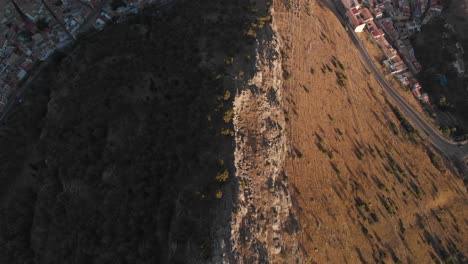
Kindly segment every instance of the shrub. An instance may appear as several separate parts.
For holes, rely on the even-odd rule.
[[[385,190],[386,188],[384,184],[382,183],[378,183],[378,188],[381,190]]]
[[[229,172],[226,170],[224,170],[224,171],[217,174],[215,178],[215,180],[219,183],[223,183],[227,181],[229,177]]]
[[[223,192],[220,190],[218,190],[215,195],[215,196],[217,199],[221,199],[223,196]]]
[[[245,30],[245,35],[253,38],[256,38],[256,32],[253,28],[249,28],[246,32]]]
[[[222,129],[221,134],[224,135],[229,135],[233,137],[235,135],[234,131],[233,131],[229,129],[225,128],[226,129]]]
[[[263,17],[257,17],[257,28],[261,29],[263,28],[265,23],[270,20],[271,20],[271,16],[269,15],[267,15]]]
[[[225,101],[229,100],[231,96],[231,94],[229,90],[226,90],[226,91],[223,98]]]
[[[224,63],[227,65],[232,65],[234,62],[234,58],[232,57],[228,57],[224,59]]]
[[[230,109],[226,110],[224,114],[223,119],[225,123],[230,123],[232,121],[234,114],[234,113],[233,109]]]
[[[283,77],[285,81],[286,79],[286,81],[290,79],[291,79],[292,75],[293,74],[286,69],[283,69]]]
[[[336,81],[338,85],[342,88],[346,88],[346,83],[345,81],[347,80],[347,76],[341,72],[338,71],[336,72],[335,73],[337,79]]]

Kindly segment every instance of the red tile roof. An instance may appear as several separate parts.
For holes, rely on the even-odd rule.
[[[374,18],[370,12],[367,8],[362,8],[360,11],[362,16],[365,21],[371,20],[375,19]]]

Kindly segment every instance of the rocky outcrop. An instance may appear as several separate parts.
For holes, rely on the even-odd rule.
[[[232,230],[233,257],[236,263],[290,263],[301,262],[298,253],[298,245],[295,234],[300,228],[292,212],[291,200],[284,171],[285,156],[287,152],[287,146],[285,133],[285,118],[282,103],[282,88],[280,47],[281,43],[275,34],[276,27],[273,19],[270,27],[265,27],[258,39],[257,60],[255,77],[248,81],[248,86],[239,90],[234,102],[235,118],[234,116],[235,140],[236,144],[235,155],[236,176],[239,184],[237,207],[233,215]],[[273,14],[274,10],[270,8],[270,13]]]

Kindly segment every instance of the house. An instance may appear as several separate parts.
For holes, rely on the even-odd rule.
[[[398,79],[404,86],[409,88],[412,85],[417,82],[415,79],[413,75],[410,71],[404,71],[400,73],[395,75]]]
[[[383,13],[379,7],[378,6],[376,7],[371,9],[371,13],[372,13],[375,19],[379,19],[383,17]]]
[[[41,50],[38,57],[39,60],[44,61],[55,51],[52,49],[46,48],[42,50]]]
[[[390,45],[385,36],[383,36],[379,38],[378,37],[377,42],[378,44],[382,50],[387,59],[391,59],[397,56],[397,51]]]
[[[412,33],[420,32],[421,27],[422,26],[414,21],[408,21],[410,22],[406,22],[405,26],[409,33],[414,34]]]
[[[413,86],[411,89],[411,91],[416,98],[418,99],[422,98],[420,97],[422,96],[420,91],[421,87],[419,84],[419,82],[417,86]]]
[[[430,11],[431,11],[436,14],[441,14],[442,10],[443,12],[443,7],[440,5],[434,5],[436,6],[431,6]]]
[[[17,46],[18,49],[27,56],[33,55],[32,54],[32,52],[30,48],[24,44],[23,43],[19,43]]]
[[[354,7],[346,11],[345,15],[347,16],[351,26],[355,32],[362,32],[366,25],[364,19],[361,18],[360,13],[357,9],[357,8]]]
[[[105,23],[101,18],[97,18],[95,23],[95,27],[97,28],[101,28],[104,27]]]
[[[32,36],[32,40],[33,40],[35,44],[40,43],[44,40],[43,36],[39,33],[36,34]]]
[[[374,18],[370,11],[366,8],[363,8],[359,10],[361,16],[364,21],[365,22],[372,21]]]
[[[20,58],[20,56],[15,53],[12,53],[8,59],[6,61],[7,64],[11,66],[15,65],[18,61]]]
[[[429,97],[427,93],[423,93],[422,95],[421,93],[420,99],[422,103],[426,104],[430,104],[430,102]]]
[[[0,95],[0,106],[2,106],[2,107],[8,103],[8,96],[6,95]]]
[[[378,21],[381,27],[380,28],[384,31],[386,35],[390,37],[390,39],[395,40],[399,39],[399,36],[395,29],[391,18],[384,18]]]
[[[422,69],[422,67],[420,63],[416,60],[413,60],[411,63],[413,72],[415,73],[419,73]]]
[[[8,95],[11,89],[11,87],[7,84],[2,82],[2,84],[0,84],[0,95]]]
[[[457,73],[461,76],[465,73],[465,69],[463,60],[461,56],[457,56],[457,60],[453,63],[454,67],[457,71]]]
[[[8,101],[8,96],[10,95],[11,87],[7,84],[1,81],[0,82],[0,106],[1,106],[5,105]]]
[[[25,76],[26,78],[27,73],[26,71],[20,68],[16,76],[17,76],[18,80],[23,80],[24,78]]]
[[[374,22],[375,21],[371,21],[373,20],[366,22],[366,25],[367,29],[373,38],[376,39],[381,37],[384,36],[384,33],[378,28]]]
[[[391,72],[393,74],[395,74],[400,73],[407,70],[407,66],[401,58],[397,55],[396,56],[390,59],[382,61],[384,62],[384,63]]]

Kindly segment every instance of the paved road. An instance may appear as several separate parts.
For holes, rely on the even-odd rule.
[[[449,140],[444,137],[437,128],[435,128],[426,122],[424,118],[406,102],[404,98],[402,98],[386,80],[382,73],[378,69],[365,49],[353,30],[349,29],[347,32],[351,40],[356,47],[360,54],[361,59],[365,65],[375,77],[384,90],[393,100],[408,120],[420,133],[420,134],[424,139],[429,141],[432,145],[446,156],[458,164],[468,161],[468,144],[465,142],[461,143],[457,143]],[[347,21],[338,13],[334,5],[328,1],[325,2],[340,20],[343,25],[348,25]]]

